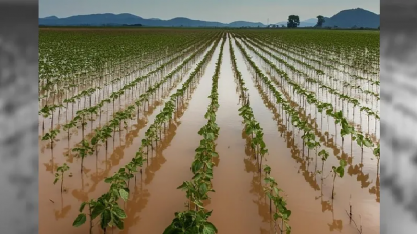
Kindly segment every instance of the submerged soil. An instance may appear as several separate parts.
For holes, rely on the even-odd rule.
[[[338,233],[355,234],[362,228],[363,233],[376,234],[380,232],[379,164],[370,150],[361,151],[360,147],[349,139],[345,139],[343,149],[340,137],[334,127],[334,120],[325,116],[304,114],[317,128],[315,133],[321,140],[321,144],[330,154],[329,159],[323,164],[314,151],[309,152],[304,148],[300,133],[292,127],[288,128],[279,106],[272,103],[271,95],[256,83],[249,71],[242,55],[232,38],[238,68],[242,75],[250,94],[250,103],[256,119],[264,130],[264,138],[269,152],[264,163],[272,167],[272,175],[284,193],[291,213],[290,222],[293,234],[316,233]],[[71,225],[77,216],[81,202],[98,197],[109,189],[104,181],[132,158],[139,147],[145,132],[163,106],[164,100],[183,84],[179,81],[167,95],[152,103],[146,113],[141,115],[124,130],[110,139],[107,150],[102,145],[98,153],[84,159],[84,172],[80,172],[81,161],[68,152],[80,139],[81,129],[74,133],[70,140],[63,134],[52,150],[45,142],[40,141],[39,176],[39,232],[67,234],[88,233],[88,224],[76,228]],[[220,52],[220,43],[198,84],[184,105],[177,112],[175,120],[168,127],[167,135],[154,152],[135,179],[130,181],[131,195],[126,203],[120,203],[127,213],[124,230],[113,229],[112,233],[140,233],[159,234],[171,223],[175,212],[185,210],[186,197],[183,191],[176,189],[182,182],[192,178],[190,167],[201,137],[196,133],[207,121],[204,117],[209,101],[210,90],[216,62]],[[276,234],[276,227],[270,216],[269,203],[262,189],[264,175],[257,171],[256,161],[249,152],[249,143],[238,110],[241,106],[241,100],[237,91],[238,84],[233,75],[228,41],[225,41],[218,88],[220,108],[217,113],[217,122],[220,128],[216,149],[219,154],[214,171],[213,188],[217,191],[210,194],[210,199],[204,206],[213,213],[209,220],[215,224],[220,233],[261,234]],[[333,179],[329,174],[332,166],[338,164],[340,157],[348,160],[345,177],[335,179],[335,199],[331,198]],[[71,168],[64,176],[64,193],[60,192],[60,183],[52,184],[56,167],[66,162]],[[183,81],[187,78],[194,67],[183,73]],[[102,233],[96,225],[93,233]],[[253,54],[254,62],[261,63]],[[91,127],[87,127],[86,133],[91,133]],[[260,65],[265,73],[269,69]],[[353,220],[348,215],[351,208]],[[379,138],[379,126],[376,131]],[[323,173],[317,173],[323,167]]]

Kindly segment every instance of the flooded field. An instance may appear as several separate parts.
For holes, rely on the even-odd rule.
[[[380,189],[379,151],[380,131],[379,108],[379,32],[283,30],[157,29],[60,30],[40,29],[39,134],[39,232],[67,234],[92,233],[172,233],[183,228],[193,233],[215,233],[270,234],[290,232],[295,234],[314,233],[357,233],[376,234],[380,232]],[[192,217],[199,217],[191,224]],[[327,46],[332,40],[335,46]]]

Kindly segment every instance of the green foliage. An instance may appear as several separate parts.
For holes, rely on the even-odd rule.
[[[207,221],[212,212],[205,212],[202,210],[197,211],[189,210],[190,211],[178,212],[175,213],[175,218],[169,226],[164,230],[163,234],[212,234],[219,233],[217,229],[212,223]]]
[[[345,168],[347,164],[345,160],[342,159],[339,161],[340,165],[338,167],[334,166],[332,166],[332,170],[335,175],[337,174],[339,177],[343,178],[345,172],[344,169]]]
[[[278,185],[274,178],[269,176],[270,172],[270,168],[267,165],[266,170],[268,167],[268,174],[264,179],[265,184],[264,189],[266,196],[273,202],[276,211],[273,213],[273,217],[276,222],[279,219],[281,219],[285,228],[281,227],[282,230],[286,230],[284,231],[288,234],[292,233],[291,232],[291,227],[289,224],[289,219],[291,215],[291,210],[287,209],[287,204],[283,196],[280,195],[280,192],[282,192],[282,190],[278,188]]]
[[[299,26],[300,24],[300,20],[298,15],[290,15],[288,18],[287,27],[290,28],[295,28]]]
[[[329,156],[329,153],[325,150],[324,149],[322,150],[318,153],[318,156],[320,156],[322,160],[322,161],[326,161]]]
[[[322,26],[325,21],[324,17],[322,15],[318,15],[316,18],[318,19],[317,24],[316,23],[315,27],[322,27]]]
[[[204,138],[200,139],[200,144],[196,149],[195,159],[191,165],[191,169],[194,175],[191,181],[185,181],[177,188],[186,192],[186,198],[190,201],[189,208],[190,210],[192,204],[196,209],[183,212],[176,212],[175,217],[171,224],[165,229],[164,234],[176,233],[199,234],[213,234],[218,232],[215,226],[207,220],[211,213],[206,211],[203,206],[203,201],[209,199],[208,192],[215,192],[212,186],[211,180],[213,177],[213,157],[218,157],[218,153],[215,150],[215,141],[219,133],[219,128],[216,123],[216,112],[219,107],[218,98],[218,82],[220,70],[220,66],[222,63],[223,48],[226,40],[224,38],[220,48],[220,53],[216,65],[215,73],[212,79],[213,81],[211,93],[209,97],[211,101],[204,116],[208,123],[202,127],[197,133]]]

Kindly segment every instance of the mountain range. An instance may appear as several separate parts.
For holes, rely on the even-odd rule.
[[[111,26],[132,25],[141,25],[151,27],[265,27],[268,26],[260,22],[236,21],[229,23],[225,23],[209,21],[195,20],[183,17],[179,17],[168,20],[163,20],[156,18],[147,19],[128,13],[117,14],[107,13],[101,14],[77,15],[64,18],[59,18],[55,16],[51,16],[43,18],[39,18],[39,25],[46,26],[100,26],[107,25]],[[325,17],[324,27],[332,27],[336,26],[340,28],[362,27],[371,28],[375,28],[379,27],[380,15],[374,13],[360,8],[344,10],[330,17]],[[300,22],[300,27],[313,27],[317,22],[317,18],[312,18]],[[286,25],[286,21],[276,23],[277,26]]]

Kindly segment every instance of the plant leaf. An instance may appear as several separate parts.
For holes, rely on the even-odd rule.
[[[84,213],[80,213],[74,221],[73,224],[74,227],[78,227],[85,223],[86,221],[86,215]]]
[[[97,203],[94,207],[92,211],[92,217],[90,218],[94,219],[100,215],[105,209],[104,205],[100,204],[102,203]]]
[[[79,212],[81,212],[85,209],[84,208],[87,203],[86,202],[82,202],[82,203],[79,209]]]
[[[119,193],[121,198],[125,201],[127,201],[129,196],[129,194],[126,190],[122,188],[123,189],[119,189]]]
[[[113,214],[115,214],[118,218],[123,219],[127,218],[127,216],[124,210],[117,206],[114,206],[112,210]]]
[[[203,230],[203,234],[214,234],[218,232],[217,228],[210,222],[207,222],[204,226]]]

